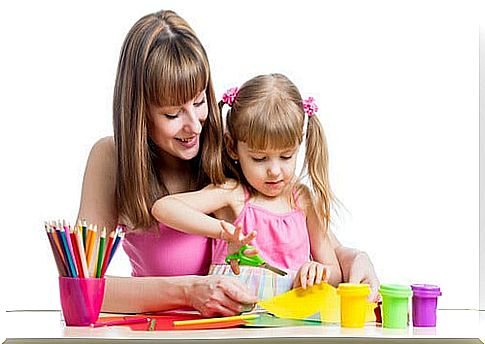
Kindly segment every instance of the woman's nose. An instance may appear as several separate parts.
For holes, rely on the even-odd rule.
[[[202,129],[202,122],[201,124],[202,119],[199,116],[192,105],[187,109],[186,114],[187,112],[186,120],[184,124],[184,128],[189,132],[195,134],[200,134]]]

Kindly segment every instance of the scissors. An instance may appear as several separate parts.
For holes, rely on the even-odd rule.
[[[230,255],[227,255],[225,259],[226,263],[229,264],[231,260],[236,260],[239,265],[243,265],[264,268],[274,272],[275,273],[282,276],[286,276],[287,272],[279,269],[265,262],[259,255],[249,256],[245,255],[244,252],[247,249],[254,249],[254,247],[249,245],[245,245],[240,248],[238,252]]]

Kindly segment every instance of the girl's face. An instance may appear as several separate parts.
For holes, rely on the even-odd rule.
[[[237,141],[237,156],[243,173],[250,185],[263,195],[270,197],[274,197],[280,195],[288,184],[293,180],[296,167],[296,158],[299,146],[297,145],[288,149],[278,150],[251,150],[245,142]]]
[[[153,106],[150,107],[151,124],[150,129],[150,137],[157,145],[161,150],[174,157],[184,160],[189,160],[195,157],[199,151],[200,134],[204,123],[208,115],[208,110],[205,89],[192,100],[180,106],[159,107]]]

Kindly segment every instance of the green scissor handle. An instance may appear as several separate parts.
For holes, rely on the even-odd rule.
[[[238,252],[230,255],[227,255],[225,259],[226,263],[229,264],[231,260],[235,260],[237,261],[239,265],[244,265],[249,266],[258,267],[264,264],[265,262],[259,255],[249,256],[245,255],[244,252],[247,249],[254,249],[254,247],[249,245],[245,245],[240,248]]]

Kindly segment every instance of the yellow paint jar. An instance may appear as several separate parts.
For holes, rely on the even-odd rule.
[[[362,284],[340,283],[336,292],[340,295],[340,306],[341,326],[349,328],[360,328],[364,327],[366,315],[367,303],[367,297],[370,293],[370,288],[368,284]]]

